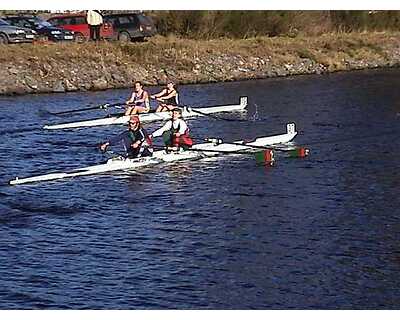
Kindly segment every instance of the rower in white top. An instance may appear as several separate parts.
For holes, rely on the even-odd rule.
[[[189,129],[186,123],[182,118],[182,110],[179,108],[174,108],[172,111],[172,119],[165,123],[165,125],[160,128],[152,133],[149,138],[153,138],[162,136],[165,145],[168,151],[170,147],[176,147],[177,149],[181,148],[186,149],[190,148],[193,144],[193,140],[189,137]]]

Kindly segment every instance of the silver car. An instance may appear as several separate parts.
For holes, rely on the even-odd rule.
[[[0,19],[0,45],[2,44],[15,43],[32,43],[36,36],[36,31],[26,28],[13,26],[9,24],[9,23],[2,19]]]

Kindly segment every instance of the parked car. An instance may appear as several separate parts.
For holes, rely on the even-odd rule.
[[[78,42],[82,42],[88,40],[90,36],[90,32],[89,27],[86,20],[86,13],[76,13],[78,14],[73,14],[59,15],[51,17],[46,20],[53,25],[61,28],[66,30],[73,31]],[[114,38],[114,33],[112,24],[106,22],[101,26],[100,33],[101,38],[106,39],[110,39]]]
[[[10,25],[9,23],[2,19],[0,19],[0,44],[17,43],[31,43],[35,38],[36,31],[26,28],[18,27]]]
[[[108,14],[103,16],[103,20],[112,24],[114,31],[116,39],[127,42],[130,41],[143,41],[146,37],[150,37],[156,35],[156,28],[151,18],[144,15],[140,13],[115,13],[113,14]]]
[[[52,41],[75,41],[75,36],[73,32],[65,30],[55,27],[48,22],[38,17],[34,16],[7,16],[3,19],[12,25],[20,27],[31,28],[37,32],[39,38]]]

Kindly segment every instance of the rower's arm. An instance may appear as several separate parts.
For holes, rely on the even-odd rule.
[[[178,94],[177,93],[175,90],[173,91],[169,94],[165,96],[162,97],[163,99],[164,100],[174,97]]]
[[[133,91],[130,98],[126,101],[126,104],[129,104],[133,102],[135,97],[135,91]]]
[[[139,135],[140,135],[137,141],[140,141],[138,142],[143,143],[146,139],[146,135],[143,130],[142,127],[139,131]]]
[[[151,98],[155,98],[160,97],[164,95],[166,91],[164,88],[162,91],[156,94],[152,95],[151,94]]]
[[[145,107],[148,108],[150,107],[150,103],[149,99],[150,101],[149,95],[147,91],[145,91],[144,94],[143,101],[144,99]]]
[[[118,142],[122,141],[126,138],[127,134],[127,131],[124,132],[115,136],[111,138],[107,141],[108,145],[112,145]]]
[[[179,134],[183,135],[187,131],[188,127],[186,123],[186,122],[181,119],[180,118],[179,133]]]
[[[155,131],[150,135],[153,137],[157,137],[161,136],[164,132],[170,130],[172,125],[172,121],[168,121],[164,126]]]
[[[124,141],[125,137],[127,136],[127,132],[126,131],[113,137],[107,141],[102,143],[100,146],[100,148],[104,153],[108,147],[108,146],[113,145],[120,141]]]

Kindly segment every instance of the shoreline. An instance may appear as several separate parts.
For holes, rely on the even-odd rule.
[[[122,44],[117,42],[109,42],[74,44],[57,43],[53,44],[29,44],[0,46],[0,96],[21,95],[35,93],[54,93],[128,88],[132,88],[132,81],[139,80],[146,85],[163,85],[169,78],[178,84],[188,84],[222,82],[316,74],[321,74],[356,70],[400,67],[400,32],[383,32],[376,33],[325,34],[317,37],[278,37],[274,38],[262,37],[240,40],[225,39],[202,41],[157,36],[143,43]]]

